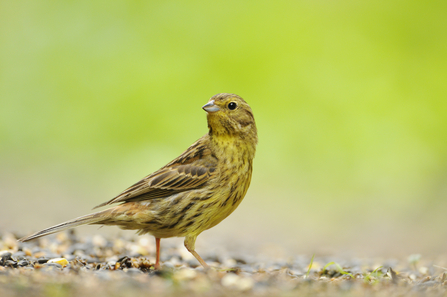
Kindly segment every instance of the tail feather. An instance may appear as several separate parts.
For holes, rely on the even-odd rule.
[[[28,236],[19,239],[19,241],[23,242],[42,237],[51,234],[59,232],[68,229],[82,225],[99,223],[105,219],[107,219],[109,214],[111,213],[111,209],[106,210],[87,215],[79,217],[75,219],[53,226],[37,232]]]

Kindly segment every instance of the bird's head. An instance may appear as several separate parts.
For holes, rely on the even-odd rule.
[[[250,138],[257,143],[257,131],[254,118],[253,113],[250,107],[242,98],[234,94],[222,93],[211,97],[207,104],[202,107],[207,113],[208,124],[210,131],[210,135],[223,136],[234,136],[238,135],[242,138]]]

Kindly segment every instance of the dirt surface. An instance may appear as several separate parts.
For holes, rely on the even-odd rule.
[[[446,269],[440,266],[444,263],[430,263],[421,259],[419,255],[411,255],[407,260],[359,259],[338,259],[334,257],[315,257],[312,262],[312,256],[292,256],[286,260],[254,255],[242,252],[201,253],[205,261],[214,268],[207,271],[200,267],[195,259],[180,245],[175,246],[163,245],[162,254],[162,270],[158,271],[154,270],[153,261],[154,244],[150,237],[140,237],[130,241],[120,238],[109,239],[98,235],[91,237],[79,238],[73,233],[64,233],[51,237],[45,238],[27,243],[18,243],[14,234],[1,234],[0,239],[0,297],[19,296],[81,296],[85,297],[154,295],[161,296],[177,295],[182,296],[224,296],[228,295],[271,296],[447,296],[447,286]]]

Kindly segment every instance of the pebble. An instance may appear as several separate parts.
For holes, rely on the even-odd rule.
[[[237,265],[237,263],[235,259],[227,258],[229,259],[225,259],[222,264],[223,264],[223,266],[231,268],[232,267],[236,267]]]
[[[140,269],[134,268],[125,268],[127,269],[123,269],[123,271],[129,274],[143,274],[143,273]]]
[[[240,291],[247,291],[253,288],[254,284],[254,282],[251,278],[238,276],[239,275],[229,273],[222,278],[221,282],[224,287],[226,287]]]
[[[250,265],[246,264],[241,265],[239,266],[242,271],[250,273],[254,273],[256,270],[255,268]]]
[[[37,261],[38,264],[43,264],[48,262],[50,260],[47,258],[41,258],[37,259]]]
[[[55,263],[61,265],[63,267],[67,266],[69,263],[67,259],[63,258],[53,258],[55,259],[51,259],[46,263]]]
[[[170,262],[165,262],[163,263],[162,264],[162,268],[165,269],[174,269],[175,265]]]
[[[17,265],[20,267],[25,267],[31,264],[30,263],[28,260],[22,260],[20,261],[19,261]]]
[[[64,267],[60,264],[56,263],[52,263],[46,262],[48,263],[43,264],[43,267],[49,268],[47,267],[61,269]]]
[[[68,290],[64,296],[92,296],[97,297],[114,296],[118,292],[124,296],[139,296],[143,291],[160,296],[179,295],[191,296],[196,295],[222,296],[235,294],[255,296],[339,296],[333,292],[344,292],[344,296],[406,296],[409,291],[425,296],[427,292],[437,292],[440,297],[447,294],[447,274],[440,268],[436,268],[422,256],[413,257],[411,262],[392,259],[387,260],[369,259],[344,259],[315,256],[311,271],[306,278],[311,256],[292,256],[288,259],[271,256],[258,256],[252,253],[226,251],[223,247],[207,252],[198,251],[212,268],[206,271],[191,254],[180,244],[169,245],[168,240],[162,247],[162,271],[154,271],[155,253],[154,239],[148,236],[143,236],[133,240],[116,237],[112,239],[99,235],[81,238],[69,233],[36,241],[13,244],[14,236],[7,236],[9,244],[5,250],[0,251],[0,286],[1,296],[19,296],[19,294],[2,294],[4,289],[27,292],[42,290],[39,296],[51,291],[55,282],[60,282],[61,286],[56,290]],[[322,271],[329,262],[336,262],[348,272],[355,275],[355,280],[343,274],[333,265]],[[392,287],[395,294],[375,295],[371,292],[388,291]],[[370,274],[379,266],[383,266],[374,276]],[[446,266],[446,261],[438,263],[442,268]],[[369,290],[369,294],[360,294],[364,289]],[[23,278],[16,278],[19,274],[23,274]],[[0,239],[0,246],[6,246]]]
[[[112,272],[108,270],[98,270],[100,271],[96,271],[95,270],[94,275],[100,279],[104,280],[108,280],[112,279]]]
[[[6,256],[11,256],[12,254],[12,253],[6,250],[2,250],[1,252],[0,250],[0,257],[4,258],[2,257]]]
[[[1,254],[0,265],[5,266],[6,261],[11,260],[12,260],[11,255],[12,257],[12,253],[5,251],[4,250]]]
[[[196,270],[188,268],[182,268],[174,273],[174,278],[180,281],[188,280],[196,278],[198,273]]]
[[[17,267],[17,262],[12,260],[7,260],[4,262],[4,266],[13,267]]]

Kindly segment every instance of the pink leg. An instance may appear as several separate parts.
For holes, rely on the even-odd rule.
[[[156,260],[155,269],[158,270],[160,269],[160,238],[156,238]]]

